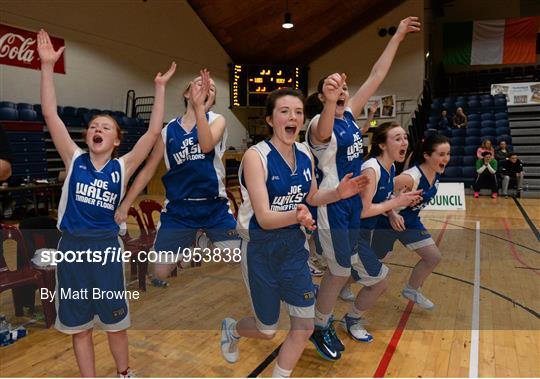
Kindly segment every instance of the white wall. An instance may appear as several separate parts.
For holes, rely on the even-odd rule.
[[[408,0],[328,52],[311,63],[309,75],[309,93],[315,92],[319,79],[334,72],[345,72],[347,76],[347,81],[351,95],[355,92],[368,76],[373,65],[383,51],[390,38],[389,36],[382,38],[378,36],[379,29],[391,26],[398,26],[401,20],[409,16],[417,16],[423,19],[424,9],[424,0]],[[375,95],[381,95],[396,94],[398,100],[407,99],[413,99],[407,105],[406,111],[414,110],[416,106],[416,100],[422,91],[424,72],[424,32],[408,36],[401,44],[389,73]]]
[[[135,89],[137,96],[153,96],[153,79],[156,73],[167,69],[171,61],[175,60],[178,65],[177,72],[168,87],[165,117],[166,121],[183,112],[184,108],[181,94],[189,80],[196,76],[201,68],[206,67],[210,70],[217,86],[217,103],[214,110],[224,115],[229,125],[228,146],[239,146],[246,133],[241,123],[229,109],[229,92],[227,64],[232,61],[185,0],[152,0],[145,2],[138,0],[84,1],[0,0],[0,22],[19,28],[36,31],[43,27],[51,34],[65,40],[66,75],[56,74],[55,79],[59,104],[103,109],[124,110],[127,89]],[[39,71],[0,65],[0,99],[9,101],[39,103]]]

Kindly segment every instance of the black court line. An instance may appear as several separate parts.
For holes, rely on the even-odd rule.
[[[539,242],[540,240],[540,233],[536,226],[532,221],[523,207],[519,201],[516,197],[513,197],[513,199],[524,218],[528,224],[533,233],[536,237]]]
[[[488,291],[510,302],[515,306],[519,307],[531,314],[537,318],[540,318],[540,314],[536,311],[516,301],[508,296],[496,291],[489,288],[481,285],[480,288],[484,290]],[[438,272],[433,271],[432,274],[437,275],[458,281],[469,285],[474,286],[474,283],[469,281],[446,274]],[[386,262],[387,264],[395,266],[413,269],[414,267],[412,266],[395,263]]]
[[[540,254],[540,250],[535,249],[530,247],[516,242],[497,235],[482,231],[480,231],[480,234],[488,236],[499,239],[503,241],[507,242],[525,249],[530,251],[536,253]],[[476,229],[457,224],[452,223],[448,222],[447,224],[471,231],[476,232]],[[438,220],[440,219],[426,217],[425,219],[441,223],[443,223],[446,221]]]
[[[272,362],[277,356],[281,347],[283,343],[281,343],[274,351],[267,356],[265,360],[254,369],[247,377],[250,378],[254,378],[261,374]]]

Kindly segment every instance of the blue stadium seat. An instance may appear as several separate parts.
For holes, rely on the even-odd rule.
[[[465,146],[474,146],[477,148],[479,147],[481,142],[481,138],[479,137],[473,136],[475,137],[470,136],[472,137],[466,137],[465,142]],[[475,153],[476,155],[476,151],[475,149]],[[467,152],[466,153],[467,155]]]
[[[18,120],[18,110],[12,107],[2,107],[4,108],[0,108],[0,120],[5,120],[14,121]]]
[[[462,146],[451,146],[451,155],[457,155],[461,156],[464,155],[465,151],[464,147]]]
[[[438,120],[439,118],[435,116],[430,116],[429,119],[429,123],[433,125],[437,125],[438,124]]]
[[[1,101],[0,104],[0,108],[10,108],[17,109],[17,107],[15,103],[7,101]]]
[[[484,136],[492,136],[496,135],[496,130],[495,128],[487,127],[482,127],[481,130],[481,135]]]
[[[458,167],[462,166],[463,162],[463,157],[461,156],[451,156],[448,166],[455,167],[460,166]]]
[[[501,135],[496,137],[496,143],[498,144],[502,141],[504,140],[509,145],[513,144],[512,143],[512,137],[509,135]]]
[[[485,135],[481,137],[481,142],[482,142],[489,139],[492,143],[494,145],[495,145],[497,137],[494,135]]]
[[[112,112],[113,117],[114,115],[124,117],[122,116],[126,116],[126,114],[124,112],[120,111],[116,111]]]
[[[464,109],[464,112],[467,108],[467,103],[463,100],[459,101],[457,101],[455,102],[456,110],[459,106],[460,107]]]
[[[63,116],[68,117],[75,117],[77,114],[77,110],[75,107],[69,106],[64,106]]]
[[[448,128],[443,128],[445,129],[439,129],[438,132],[439,135],[443,135],[449,138],[453,137],[452,136],[452,130]]]
[[[137,125],[137,120],[135,118],[127,117],[123,117],[123,122],[126,127],[133,127]]]
[[[469,112],[476,112],[480,110],[481,109],[480,104],[480,102],[476,100],[471,100],[467,102],[468,106]]]
[[[63,108],[65,107],[61,106],[57,106],[57,113],[60,118],[63,114]]]
[[[497,120],[495,123],[495,127],[497,128],[504,127],[508,128],[509,127],[509,123],[508,120]]]
[[[90,109],[89,113],[93,115],[98,114],[102,114],[102,110],[98,109]]]
[[[468,118],[468,122],[475,121],[481,121],[481,117],[480,115],[476,113],[472,113],[467,116]]]
[[[496,121],[501,120],[507,120],[508,118],[508,113],[506,112],[498,112],[497,114],[496,112],[494,116]]]
[[[468,137],[475,136],[480,137],[481,135],[481,130],[477,128],[467,128],[466,131],[466,136]]]
[[[461,167],[447,167],[445,170],[444,175],[445,177],[452,178],[458,178],[462,176],[462,172],[463,172]]]
[[[139,118],[137,118],[137,126],[140,128],[144,128],[146,130],[147,127],[145,121],[143,119]]]
[[[481,121],[494,121],[494,117],[493,113],[489,113],[491,112],[487,113],[482,113],[481,116]]]
[[[21,109],[17,112],[19,112],[19,120],[24,121],[36,121],[37,119],[37,112],[32,109]]]
[[[42,112],[42,109],[41,104],[35,104],[34,103],[33,108],[38,114]]]
[[[477,174],[475,166],[471,167],[467,166],[462,168],[463,177],[466,178],[476,178]]]
[[[451,129],[452,137],[465,137],[466,135],[466,130],[464,129]]]
[[[476,162],[477,158],[476,156],[468,155],[463,157],[463,167],[474,167]]]
[[[493,96],[490,94],[483,94],[481,95],[480,96],[480,100],[489,100],[493,101]]]
[[[481,122],[481,128],[495,128],[495,122],[491,120],[486,120]]]
[[[83,125],[88,125],[93,116],[94,115],[89,112],[82,115],[84,116],[82,117],[83,121]]]
[[[478,137],[478,144],[469,144],[464,147],[464,154],[467,156],[476,156],[476,152],[478,148],[480,143],[480,139]]]
[[[480,102],[482,110],[483,109],[490,109],[494,107],[494,103],[492,99],[482,99]]]
[[[76,115],[81,118],[83,117],[83,115],[89,112],[89,109],[84,107],[78,107],[76,111]]]
[[[468,97],[467,95],[467,100],[470,101],[479,101],[480,99],[481,98],[477,95],[469,95]]]
[[[26,103],[19,103],[17,104],[17,108],[18,110],[25,109],[34,110],[34,108],[32,104]]]
[[[451,145],[460,146],[464,146],[465,144],[465,138],[463,137],[452,137],[451,140]]]
[[[449,97],[445,97],[443,103],[453,104],[455,101],[455,97],[451,96],[447,96]]]
[[[474,128],[480,129],[481,127],[481,123],[478,121],[469,121],[467,125],[467,129],[476,129]]]
[[[426,138],[428,137],[437,135],[437,130],[435,129],[426,129],[424,132],[424,137]]]
[[[494,107],[496,111],[505,111],[507,108],[507,103],[505,98],[499,98],[494,100]]]
[[[467,100],[465,96],[458,96],[456,99],[456,103],[459,102],[466,102]]]
[[[506,127],[500,127],[496,128],[496,134],[497,136],[506,135],[510,135],[510,128]]]

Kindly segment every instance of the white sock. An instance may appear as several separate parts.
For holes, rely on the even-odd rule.
[[[411,287],[408,283],[406,286],[406,289],[414,291],[418,291],[419,288],[415,288]]]
[[[316,307],[315,309],[315,325],[319,327],[324,328],[326,327],[330,318],[332,314],[333,313],[328,314],[324,314],[320,312]]]
[[[351,308],[349,312],[346,314],[350,317],[357,318],[363,317],[362,316],[365,312],[366,311],[361,311],[356,308],[354,302],[352,305],[351,303]]]
[[[280,367],[278,363],[276,361],[276,363],[273,370],[272,377],[275,378],[289,378],[292,372],[292,370],[286,370]]]

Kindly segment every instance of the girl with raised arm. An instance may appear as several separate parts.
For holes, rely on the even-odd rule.
[[[319,96],[325,107],[319,117],[314,117],[307,130],[307,140],[313,153],[318,159],[318,164],[323,176],[320,188],[334,188],[346,174],[360,175],[362,163],[362,137],[360,128],[355,121],[362,111],[367,101],[375,92],[386,76],[400,44],[409,32],[420,32],[420,23],[417,17],[408,17],[400,22],[398,29],[373,67],[369,76],[351,98],[349,94],[345,75],[336,73],[320,81],[318,87]],[[356,196],[351,198],[318,208],[319,237],[329,269],[323,277],[315,309],[315,331],[311,339],[321,356],[328,360],[338,360],[344,348],[333,327],[333,310],[339,294],[351,274],[351,260],[354,254],[353,248],[358,242],[362,201]]]
[[[58,209],[58,227],[63,234],[58,247],[59,252],[73,251],[82,252],[92,251],[94,255],[82,254],[82,261],[60,261],[57,265],[56,304],[57,311],[56,329],[72,335],[73,345],[77,361],[82,377],[96,377],[92,332],[94,325],[98,325],[107,331],[109,346],[115,361],[118,373],[123,378],[131,375],[128,360],[128,342],[126,330],[130,325],[129,306],[124,281],[123,263],[121,259],[112,259],[112,253],[121,251],[118,237],[119,227],[114,219],[114,213],[125,191],[125,185],[133,173],[148,155],[161,132],[166,84],[174,73],[176,66],[174,62],[165,74],[158,73],[155,79],[155,101],[148,131],[139,140],[131,151],[120,158],[114,158],[115,152],[121,141],[121,131],[114,118],[108,115],[96,115],[90,120],[85,137],[88,153],[79,148],[71,138],[63,122],[57,114],[57,103],[53,79],[53,67],[65,48],[55,51],[47,33],[41,29],[37,36],[39,57],[41,61],[41,99],[44,118],[55,146],[61,157],[67,172]],[[112,300],[95,295],[96,291],[100,294],[104,291],[123,294]],[[101,260],[96,260],[96,252],[100,253]]]

